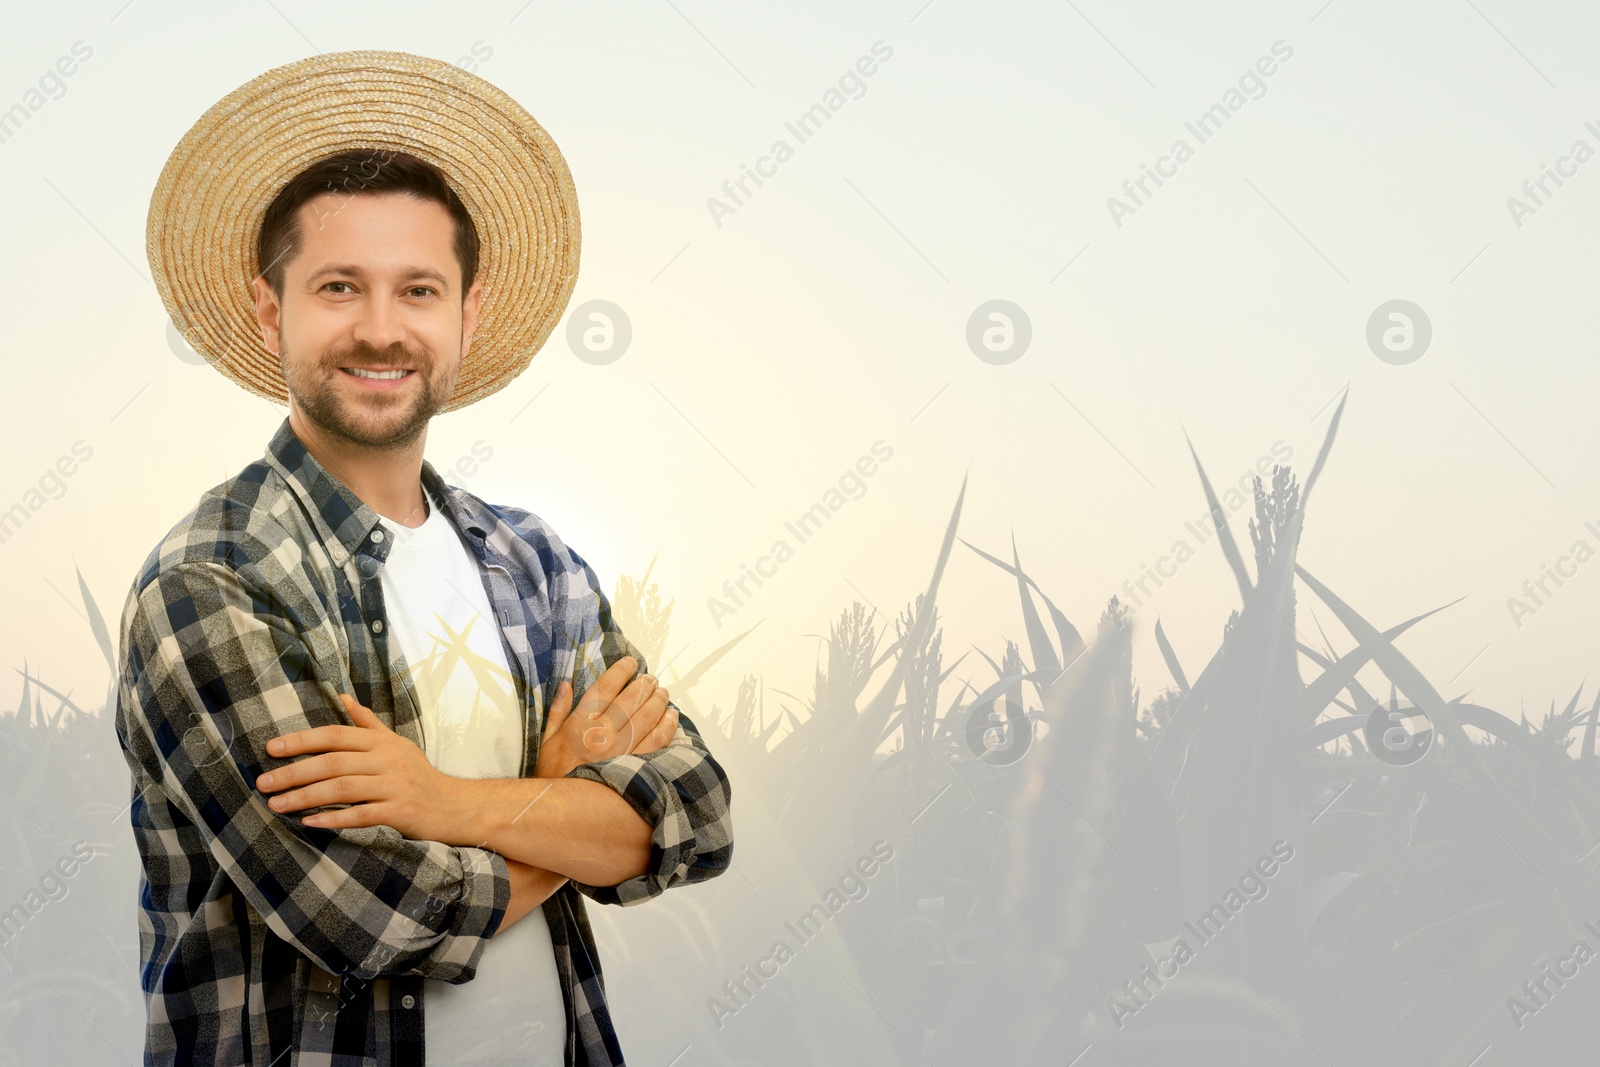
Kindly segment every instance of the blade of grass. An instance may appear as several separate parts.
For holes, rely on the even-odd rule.
[[[1167,666],[1181,692],[1186,694],[1190,688],[1177,656],[1161,625],[1159,616],[1155,622],[1154,631],[1156,641]]]
[[[1248,575],[1239,549],[1227,524],[1226,513],[1220,504],[1192,444],[1185,432],[1185,440],[1188,445],[1203,487],[1209,511],[1215,525],[1218,544],[1237,581],[1243,601],[1247,604],[1252,598],[1253,584]]]

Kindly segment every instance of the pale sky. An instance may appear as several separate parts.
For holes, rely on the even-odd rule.
[[[7,395],[0,511],[23,503],[28,521],[0,547],[0,647],[9,666],[98,701],[108,676],[77,604],[77,567],[113,626],[139,563],[203,491],[260,456],[284,411],[175,354],[142,246],[148,198],[167,153],[210,103],[266,69],[317,53],[375,46],[470,62],[537,116],[569,160],[583,216],[582,268],[570,308],[605,299],[628,314],[633,340],[621,358],[600,367],[576,358],[563,323],[525,373],[492,399],[434,420],[427,455],[443,469],[475,449],[493,453],[467,485],[484,498],[540,513],[613,584],[658,557],[653,577],[677,604],[669,647],[686,667],[750,623],[763,623],[695,695],[729,707],[742,672],[808,694],[818,635],[856,597],[893,616],[925,586],[963,478],[962,536],[1005,558],[1013,541],[1033,578],[1086,633],[1111,595],[1166,553],[1205,508],[1184,434],[1218,483],[1233,483],[1277,446],[1304,477],[1341,389],[1350,388],[1342,430],[1308,513],[1301,563],[1381,628],[1462,597],[1400,644],[1444,692],[1535,716],[1595,673],[1590,622],[1600,607],[1600,562],[1575,566],[1534,614],[1515,621],[1506,603],[1581,540],[1600,550],[1600,480],[1593,467],[1593,253],[1600,170],[1574,143],[1600,150],[1591,10],[1577,5],[1306,3],[1219,6],[928,2],[799,5],[503,3],[452,13],[435,6],[108,4],[28,8],[0,39],[0,108],[42,103],[0,146]],[[1179,568],[1138,616],[1135,671],[1147,698],[1169,683],[1150,632],[1158,615],[1192,676],[1215,647],[1238,593],[1213,540]],[[1014,580],[958,544],[940,599],[948,661],[974,645],[995,657],[1023,633]],[[720,627],[706,605],[881,440],[893,452],[821,531]],[[1422,307],[1433,339],[1413,363],[1385,363],[1367,346],[1368,317],[1392,299]],[[1020,359],[995,366],[968,347],[968,317],[992,299],[1022,308],[1032,337]],[[1202,144],[1186,127],[1242,84],[1238,110]],[[1117,219],[1107,201],[1159,164],[1169,175]],[[768,174],[730,214],[707,203],[758,164]],[[1520,219],[1507,202],[1548,168],[1567,170]],[[840,106],[803,143],[785,125],[830,98]],[[47,72],[80,41],[92,52],[55,91]],[[78,443],[93,454],[57,485],[46,474]],[[1302,590],[1300,634],[1318,643],[1309,592]],[[1317,614],[1341,649],[1349,643],[1325,610]],[[976,654],[956,674],[987,682]],[[871,77],[848,74],[878,47]],[[1193,153],[1162,164],[1180,138]]]

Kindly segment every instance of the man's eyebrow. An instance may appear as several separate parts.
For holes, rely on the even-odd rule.
[[[345,275],[359,278],[365,276],[365,272],[360,266],[352,264],[329,264],[314,272],[307,280],[307,284],[314,284],[320,279],[330,275]],[[429,280],[436,282],[445,290],[449,289],[448,279],[440,273],[430,268],[412,267],[404,271],[401,277],[402,281]]]

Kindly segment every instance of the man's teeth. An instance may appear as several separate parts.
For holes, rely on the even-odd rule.
[[[348,372],[356,376],[375,379],[398,379],[411,372],[401,369],[379,372],[356,368],[346,368]]]

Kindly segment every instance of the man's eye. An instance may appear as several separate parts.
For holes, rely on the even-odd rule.
[[[428,287],[413,287],[410,291],[412,295],[416,295],[420,294],[425,295],[431,295],[434,291]]]
[[[350,283],[339,281],[334,281],[325,284],[323,288],[326,289],[330,286],[348,286]]]

